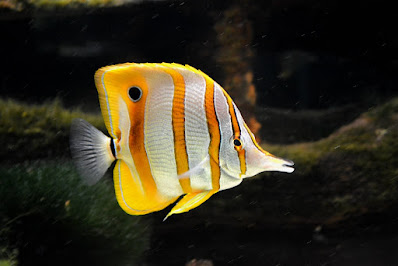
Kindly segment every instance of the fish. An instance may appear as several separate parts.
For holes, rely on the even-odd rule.
[[[109,168],[113,165],[113,179],[116,198],[121,208],[130,215],[142,215],[162,210],[177,201],[166,217],[186,212],[199,206],[216,193],[239,185],[244,179],[265,171],[277,171],[289,173],[294,171],[292,161],[277,157],[266,151],[257,143],[255,137],[245,122],[239,110],[229,95],[217,82],[201,71],[191,66],[174,63],[126,63],[101,67],[95,74],[95,83],[98,93],[101,111],[109,137],[83,119],[74,119],[71,126],[70,143],[71,154],[78,171],[88,185],[93,185],[101,179]]]

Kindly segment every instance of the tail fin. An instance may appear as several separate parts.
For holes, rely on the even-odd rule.
[[[89,185],[92,185],[99,181],[115,159],[111,149],[112,140],[85,120],[81,119],[74,119],[72,122],[70,136],[70,146],[72,157],[80,174]]]

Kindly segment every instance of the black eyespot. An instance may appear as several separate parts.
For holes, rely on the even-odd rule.
[[[238,139],[234,139],[234,145],[239,147],[240,145],[241,147],[241,141]]]
[[[139,101],[142,96],[142,91],[139,87],[133,86],[134,87],[130,87],[128,91],[128,94],[130,98],[133,102],[135,102]]]
[[[116,152],[113,138],[111,138],[110,145],[111,150],[113,157],[116,157]]]

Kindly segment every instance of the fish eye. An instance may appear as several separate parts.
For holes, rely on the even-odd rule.
[[[234,145],[237,147],[241,147],[242,143],[241,143],[240,139],[236,138],[233,140]]]
[[[142,96],[142,91],[139,87],[135,86],[133,86],[129,88],[128,91],[129,98],[134,102],[136,102],[140,100]]]

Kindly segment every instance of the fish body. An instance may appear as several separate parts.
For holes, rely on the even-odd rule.
[[[177,64],[145,64],[127,63],[100,68],[95,75],[95,82],[98,92],[102,114],[110,137],[106,136],[82,119],[74,120],[71,130],[71,147],[72,155],[81,174],[89,184],[95,184],[116,159],[113,175],[116,197],[122,209],[131,215],[142,215],[163,209],[183,195],[167,216],[188,211],[200,205],[215,193],[239,185],[243,179],[265,171],[293,172],[292,162],[274,156],[261,148],[257,143],[253,134],[244,121],[237,107],[223,88],[206,74],[190,66]]]

